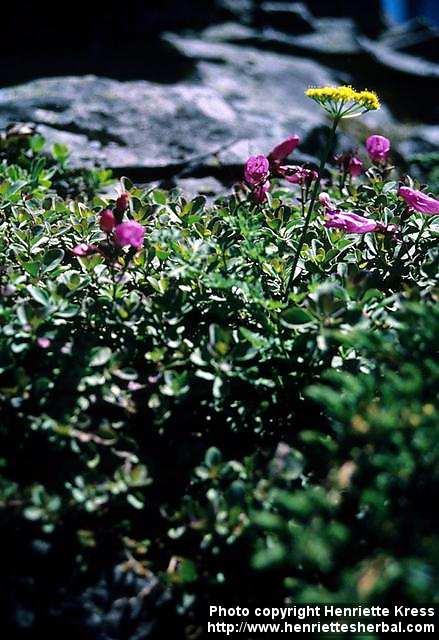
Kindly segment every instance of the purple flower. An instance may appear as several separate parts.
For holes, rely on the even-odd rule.
[[[352,178],[358,177],[362,172],[363,170],[363,163],[360,158],[356,156],[352,156],[349,162],[348,167],[349,174],[350,174]]]
[[[391,146],[390,140],[383,136],[379,135],[373,135],[368,137],[366,141],[366,149],[368,153],[371,160],[375,162],[382,163],[386,162],[390,152]]]
[[[411,209],[422,213],[435,215],[439,214],[439,200],[431,197],[421,192],[405,186],[401,186],[397,194],[402,197],[410,208]]]
[[[372,220],[351,212],[347,212],[339,210],[334,210],[330,211],[326,211],[325,218],[325,227],[338,229],[348,233],[354,233],[361,234],[378,231],[385,232],[387,228],[382,223]]]
[[[268,156],[268,159],[272,162],[278,162],[282,161],[291,154],[298,145],[300,141],[299,137],[297,135],[293,135],[288,138],[278,145],[272,150]]]
[[[116,223],[115,218],[113,212],[109,209],[103,209],[100,214],[99,223],[101,230],[108,234],[112,232],[114,228]]]
[[[251,156],[247,161],[245,167],[244,176],[247,183],[252,186],[257,186],[265,183],[268,179],[270,167],[269,161],[264,155],[259,155],[257,156]]]
[[[73,254],[79,257],[83,257],[91,255],[99,252],[99,248],[95,245],[91,245],[84,243],[80,243],[73,248],[72,251]]]
[[[115,227],[114,234],[115,240],[118,245],[122,247],[125,246],[131,246],[139,250],[143,244],[145,233],[144,227],[137,222],[132,220],[120,224]]]

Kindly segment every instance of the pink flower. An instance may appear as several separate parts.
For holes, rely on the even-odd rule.
[[[382,232],[386,231],[386,227],[382,223],[372,220],[351,212],[347,212],[339,210],[333,210],[331,211],[326,211],[325,218],[325,227],[338,229],[348,233],[364,234],[364,233],[380,231]]]
[[[358,177],[362,172],[363,170],[363,163],[360,158],[356,156],[352,156],[349,162],[348,167],[349,174],[350,174],[352,178]]]
[[[253,191],[252,194],[254,198],[258,203],[262,203],[266,201],[267,199],[267,194],[271,187],[270,181],[266,181],[264,184],[256,186]]]
[[[77,256],[80,257],[88,256],[99,252],[99,248],[95,245],[91,245],[84,243],[82,243],[77,245],[72,249],[72,253]]]
[[[298,145],[300,141],[299,137],[297,135],[293,135],[288,138],[278,145],[272,150],[268,156],[268,158],[271,162],[282,161],[291,154]]]
[[[144,227],[137,222],[130,219],[129,221],[119,224],[115,227],[114,234],[115,240],[118,245],[122,247],[125,246],[131,246],[139,250],[143,244],[145,233]]]
[[[251,156],[246,162],[244,174],[246,182],[253,187],[264,183],[268,180],[270,166],[267,158],[261,154],[257,156]]]
[[[382,163],[386,161],[388,157],[390,152],[391,146],[390,140],[383,136],[379,135],[373,135],[368,137],[366,141],[366,149],[368,153],[371,160],[375,162]]]
[[[51,340],[49,338],[45,337],[41,337],[37,338],[37,343],[40,348],[45,349],[49,348],[51,344]]]
[[[113,212],[109,209],[104,209],[100,214],[99,223],[101,230],[108,234],[112,232],[114,228],[116,223],[115,218]]]
[[[422,213],[435,215],[439,214],[439,200],[431,197],[421,192],[405,186],[401,186],[397,194],[402,197],[410,208],[411,209]]]

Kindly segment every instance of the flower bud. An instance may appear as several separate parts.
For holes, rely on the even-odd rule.
[[[318,197],[320,204],[324,206],[326,209],[333,210],[335,209],[335,205],[332,202],[328,193],[326,192],[321,192]]]
[[[300,141],[299,137],[297,135],[293,135],[286,139],[272,150],[268,156],[268,159],[273,162],[282,161],[291,154],[298,145]]]
[[[102,231],[108,234],[112,232],[115,226],[116,222],[113,212],[109,209],[105,209],[101,211],[99,219],[99,225]]]
[[[348,171],[352,178],[358,177],[362,173],[363,169],[363,163],[360,158],[359,158],[355,155],[350,158],[348,166]]]
[[[128,209],[129,203],[129,194],[126,192],[124,192],[117,198],[114,212],[117,214],[122,214]]]

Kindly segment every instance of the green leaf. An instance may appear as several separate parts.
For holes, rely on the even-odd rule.
[[[112,350],[108,347],[97,347],[92,349],[91,353],[90,366],[95,367],[103,366],[105,364],[109,361],[112,355]]]
[[[64,144],[58,143],[54,143],[52,150],[52,154],[54,158],[58,163],[63,164],[65,163],[69,156],[69,151],[68,147]]]
[[[156,204],[161,205],[166,205],[168,196],[167,192],[162,190],[156,189],[153,193],[153,200]]]
[[[39,273],[39,271],[41,264],[39,261],[35,261],[31,262],[27,262],[23,264],[24,269],[33,277],[37,277]]]
[[[48,306],[50,302],[50,298],[48,293],[44,290],[38,287],[32,285],[28,285],[27,289],[30,294],[35,301],[44,306]]]
[[[280,566],[284,562],[286,555],[286,549],[282,544],[277,543],[270,547],[257,552],[252,559],[252,565],[255,570],[264,570]]]
[[[219,464],[222,460],[222,455],[218,448],[214,447],[210,447],[207,451],[205,455],[205,462],[208,467],[211,467]]]
[[[138,510],[142,510],[144,506],[143,502],[136,497],[132,494],[127,494],[127,500],[130,505],[134,508]]]
[[[291,328],[295,326],[300,325],[306,324],[313,321],[313,316],[306,311],[302,307],[294,306],[290,307],[281,314],[281,324],[286,327]]]
[[[184,584],[193,582],[198,578],[198,573],[195,564],[191,560],[185,559],[181,559],[177,572],[180,582]]]
[[[44,137],[38,134],[31,136],[29,143],[31,150],[36,154],[37,154],[42,151],[45,145],[45,141]]]
[[[44,268],[43,266],[45,272],[49,272],[55,269],[62,261],[64,257],[64,251],[61,249],[51,249],[45,253],[43,257],[43,262]]]
[[[24,517],[28,520],[35,521],[39,520],[43,517],[44,513],[42,509],[38,507],[32,506],[30,506],[24,509]]]

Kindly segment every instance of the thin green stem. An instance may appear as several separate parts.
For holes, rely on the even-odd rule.
[[[309,205],[302,232],[294,259],[292,265],[286,288],[287,297],[291,286],[294,281],[295,273],[302,248],[304,243],[318,193],[320,187],[320,183],[324,169],[334,142],[336,131],[340,118],[334,118],[333,122],[325,149],[321,157],[317,177],[314,184]]]

